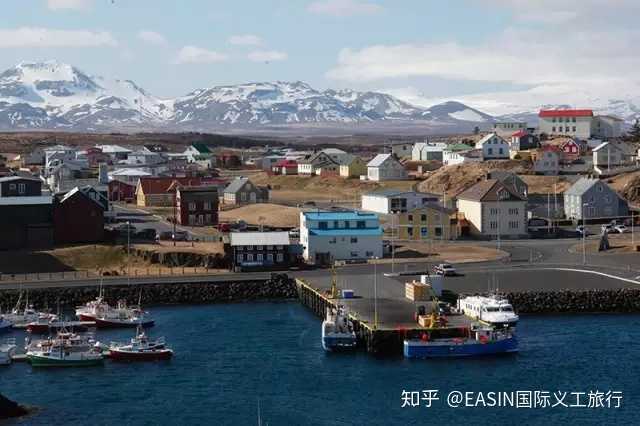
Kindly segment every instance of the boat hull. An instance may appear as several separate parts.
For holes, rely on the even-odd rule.
[[[330,352],[336,352],[349,351],[355,349],[357,345],[357,340],[355,336],[349,337],[344,337],[322,336],[322,346],[325,351]]]
[[[95,321],[96,328],[135,328],[139,326],[146,328],[154,326],[154,320],[148,320],[140,322],[138,321],[118,320],[114,319],[115,320],[108,319],[94,318],[93,321]]]
[[[173,351],[166,349],[161,350],[136,352],[132,351],[112,350],[108,351],[108,357],[115,361],[150,361],[167,360],[171,359],[173,355]]]
[[[33,367],[86,367],[103,365],[103,357],[98,358],[78,359],[63,359],[53,358],[35,355],[28,355],[28,360]]]
[[[518,343],[516,337],[511,337],[501,340],[483,343],[479,342],[469,343],[455,343],[426,342],[419,340],[404,340],[404,356],[407,358],[445,358],[470,357],[514,353],[518,351]]]

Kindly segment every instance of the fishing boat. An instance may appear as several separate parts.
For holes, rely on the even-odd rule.
[[[107,356],[112,359],[118,361],[142,361],[165,360],[170,359],[173,355],[173,351],[166,347],[164,337],[153,340],[149,339],[142,327],[138,326],[135,337],[127,344],[111,343],[108,349]]]
[[[513,308],[509,301],[503,297],[492,295],[486,296],[471,296],[459,298],[457,304],[457,308],[460,312],[469,317],[497,327],[515,327],[520,317],[515,313]]]
[[[139,307],[129,307],[124,300],[120,300],[116,308],[111,308],[98,315],[93,319],[97,328],[134,328],[139,326],[146,327],[150,327],[154,325],[154,321],[150,314]]]
[[[15,339],[7,339],[3,342],[0,343],[0,365],[6,365],[10,364],[15,353],[16,348],[16,344]]]
[[[7,331],[13,326],[13,323],[2,316],[0,314],[0,333]]]
[[[57,319],[57,316],[53,314],[45,312],[39,312],[34,309],[33,305],[30,305],[28,299],[28,293],[27,293],[23,308],[22,299],[22,294],[21,292],[15,307],[10,313],[6,313],[2,315],[6,321],[12,322],[14,328],[25,328],[30,323],[40,320],[44,320]]]
[[[41,320],[27,324],[26,331],[32,334],[41,334],[54,333],[60,331],[65,328],[69,328],[77,332],[85,332],[90,328],[95,326],[95,321],[65,321],[41,319]]]
[[[52,348],[60,346],[64,346],[69,352],[84,352],[93,350],[96,346],[96,342],[92,333],[79,334],[68,331],[63,327],[55,336],[44,339],[32,341],[30,337],[25,338],[25,352],[34,351],[51,351]]]
[[[31,350],[26,353],[28,360],[33,367],[76,367],[101,365],[103,362],[103,355],[93,349],[82,351],[75,351],[66,344],[62,343],[44,348]]]
[[[326,317],[322,324],[322,346],[324,350],[328,352],[350,350],[355,348],[357,344],[357,339],[352,321],[349,318],[348,312],[344,306],[340,305],[335,308],[327,308]]]
[[[409,358],[448,358],[481,356],[513,353],[518,351],[518,342],[516,336],[508,329],[498,329],[486,326],[473,326],[465,330],[463,337],[437,337],[437,333],[431,331],[425,331],[419,339],[404,339],[404,357]]]

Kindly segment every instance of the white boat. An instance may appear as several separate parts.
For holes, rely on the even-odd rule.
[[[345,307],[340,305],[336,308],[327,308],[327,312],[326,317],[322,324],[322,345],[325,351],[337,351],[350,350],[355,348],[357,344],[357,337],[351,320]]]
[[[170,359],[173,355],[173,351],[166,347],[164,337],[162,337],[152,340],[147,336],[142,326],[138,326],[135,337],[128,343],[123,344],[112,342],[109,346],[108,351],[108,355],[111,359],[119,361],[142,361],[165,360]]]
[[[15,353],[16,348],[15,339],[6,339],[4,342],[0,343],[0,365],[7,365],[12,362],[12,358]]]
[[[490,295],[488,296],[471,296],[459,298],[457,304],[458,310],[463,314],[469,317],[497,327],[515,327],[519,319],[512,306],[507,299],[496,295]]]
[[[25,352],[42,352],[51,351],[51,348],[55,347],[64,346],[68,352],[84,352],[93,350],[96,346],[96,342],[93,334],[88,333],[84,334],[77,334],[63,329],[57,333],[55,337],[39,340],[31,341],[30,337],[25,338]]]
[[[13,326],[13,323],[2,316],[0,314],[0,333],[7,331]]]
[[[86,351],[73,351],[65,343],[52,346],[46,348],[30,350],[26,353],[27,358],[33,367],[70,367],[93,366],[102,364],[104,359],[102,354],[93,349]]]
[[[30,323],[43,320],[57,320],[57,316],[49,313],[36,311],[33,306],[29,304],[28,297],[28,292],[23,309],[22,298],[22,293],[20,293],[19,298],[14,308],[10,313],[6,313],[2,315],[6,321],[12,322],[14,328],[24,328]]]

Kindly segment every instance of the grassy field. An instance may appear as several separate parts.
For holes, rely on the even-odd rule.
[[[262,204],[254,204],[219,212],[219,217],[220,221],[225,221],[234,222],[238,220],[242,220],[252,225],[264,225],[276,227],[297,227],[299,223],[299,218],[300,210],[299,208],[267,203]]]

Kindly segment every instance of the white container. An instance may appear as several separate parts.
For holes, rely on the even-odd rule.
[[[421,275],[420,281],[424,284],[430,284],[436,296],[441,297],[443,288],[443,276],[437,275]]]

